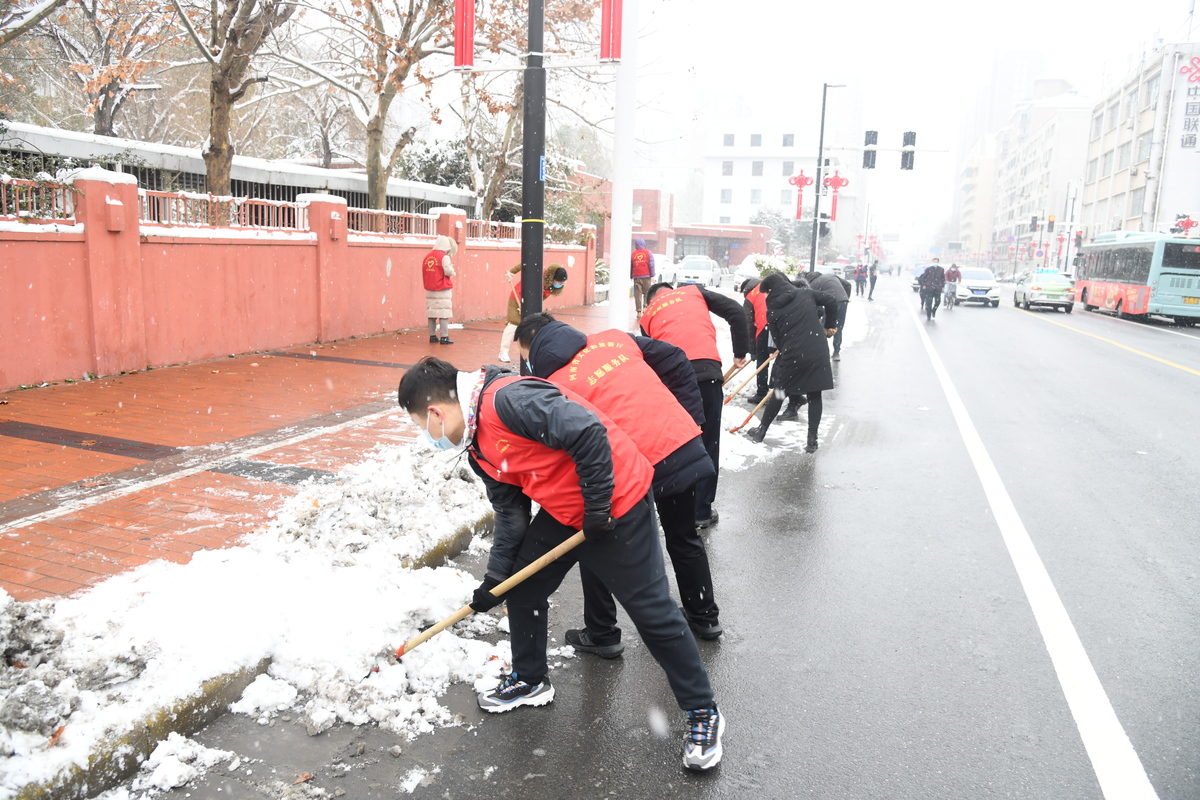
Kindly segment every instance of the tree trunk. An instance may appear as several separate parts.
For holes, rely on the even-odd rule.
[[[212,195],[227,196],[231,195],[231,182],[230,175],[234,150],[231,138],[232,115],[234,100],[227,84],[215,76],[210,85],[210,109],[209,142],[203,153],[207,174],[207,192]]]

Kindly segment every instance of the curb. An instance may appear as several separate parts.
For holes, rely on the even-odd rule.
[[[272,659],[266,658],[254,666],[217,676],[204,682],[195,693],[170,706],[153,711],[129,730],[102,739],[89,755],[86,767],[74,765],[48,781],[28,784],[13,796],[14,800],[84,800],[115,787],[134,776],[158,744],[174,732],[190,737],[226,713],[230,705],[238,700],[250,683],[268,670]],[[490,529],[494,515],[490,512],[473,523],[467,524],[435,544],[425,553],[401,564],[411,569],[437,566],[462,553],[476,535]]]

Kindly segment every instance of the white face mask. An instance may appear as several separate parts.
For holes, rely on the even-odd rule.
[[[426,425],[423,431],[424,439],[437,450],[450,450],[457,447],[445,434],[444,421],[440,420],[442,429],[442,436],[435,440],[432,436],[428,429],[430,419],[427,415]]]

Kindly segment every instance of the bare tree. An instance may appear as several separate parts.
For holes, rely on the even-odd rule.
[[[269,37],[294,15],[298,7],[289,0],[212,0],[209,6],[199,5],[199,0],[171,0],[188,35],[210,67],[208,140],[203,151],[207,174],[208,192],[224,196],[230,193],[230,173],[235,149],[232,138],[235,106],[255,84],[267,82],[269,76],[252,70],[254,59]]]

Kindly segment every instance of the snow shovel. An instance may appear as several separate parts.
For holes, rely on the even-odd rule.
[[[776,351],[748,378],[736,389],[724,399],[724,404],[727,404],[748,385],[754,380],[757,376],[777,355],[779,351]]]
[[[750,362],[748,361],[740,367],[735,365],[730,368],[724,375],[722,385],[726,384],[743,369]]]
[[[584,533],[579,531],[569,538],[527,566],[505,580],[490,591],[494,596],[499,597],[529,577],[585,541]],[[446,618],[408,640],[396,650],[395,655],[397,660],[437,634],[470,615],[474,611],[469,604],[464,606]]]
[[[768,401],[771,397],[773,393],[769,392],[750,413],[746,419],[740,424],[729,430],[730,433],[736,433],[748,424],[758,412]]]

